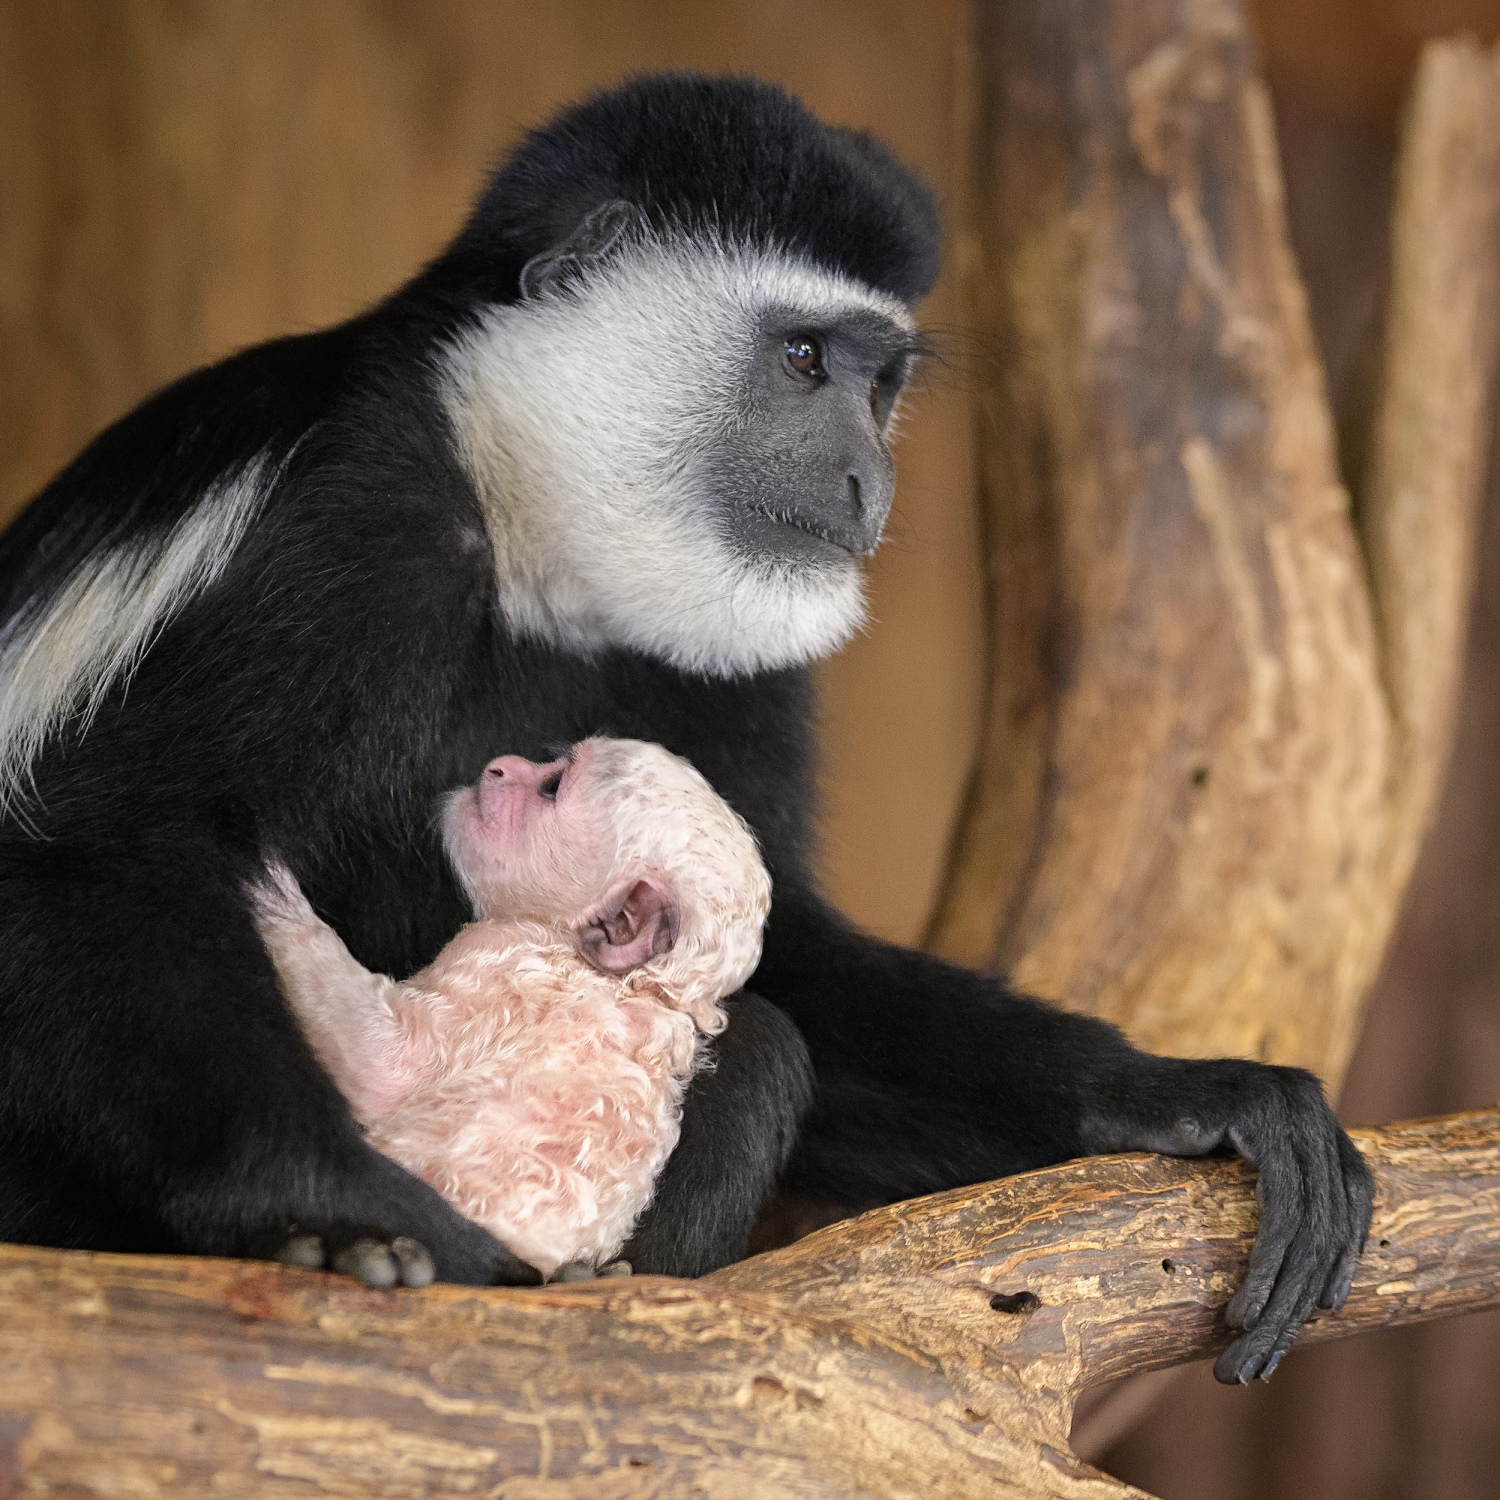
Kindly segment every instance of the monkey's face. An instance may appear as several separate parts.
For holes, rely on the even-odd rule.
[[[453,797],[446,812],[445,833],[450,854],[477,907],[486,917],[534,921],[567,933],[590,964],[609,973],[624,973],[670,951],[677,940],[678,906],[667,878],[622,858],[618,825],[625,809],[619,780],[604,741],[586,741],[559,760],[543,764],[509,755],[490,762],[477,784]]]
[[[894,497],[894,467],[886,440],[894,407],[918,352],[909,310],[897,299],[789,255],[638,228],[599,248],[554,251],[547,274],[523,279],[523,300],[491,308],[445,355],[443,394],[460,451],[484,506],[505,617],[521,633],[570,646],[633,646],[687,669],[724,675],[803,663],[841,645],[865,617],[862,560],[878,543]]]
[[[851,308],[819,317],[794,307],[766,308],[750,340],[740,397],[741,421],[725,433],[717,455],[707,468],[726,535],[743,557],[788,568],[847,565],[847,558],[868,556],[878,544],[894,497],[895,467],[885,439],[888,424],[914,358],[910,331],[872,310]]]

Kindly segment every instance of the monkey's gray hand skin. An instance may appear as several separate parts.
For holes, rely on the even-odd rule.
[[[314,1269],[328,1268],[361,1281],[369,1287],[384,1288],[400,1285],[411,1288],[425,1287],[434,1280],[435,1268],[431,1255],[417,1240],[398,1235],[388,1243],[369,1237],[359,1237],[331,1255],[321,1235],[299,1234],[287,1240],[273,1258],[284,1264]]]
[[[1256,1168],[1260,1222],[1245,1278],[1224,1311],[1227,1324],[1243,1332],[1215,1362],[1215,1378],[1230,1384],[1270,1378],[1314,1309],[1337,1311],[1345,1302],[1368,1227],[1373,1199],[1373,1178],[1361,1155],[1334,1118],[1316,1077],[1303,1070],[1230,1060],[1207,1062],[1161,1059],[1163,1095],[1172,1099],[1176,1118],[1142,1123],[1141,1099],[1135,1102],[1136,1121],[1089,1122],[1084,1132],[1096,1150],[1146,1149],[1190,1157],[1229,1147]]]
[[[438,1272],[433,1256],[421,1242],[409,1236],[392,1236],[365,1226],[329,1226],[320,1233],[307,1232],[295,1227],[269,1257],[283,1264],[310,1269],[328,1269],[351,1277],[373,1288],[403,1287],[417,1289],[431,1285]],[[536,1270],[499,1247],[490,1282],[497,1285],[536,1285],[542,1280]]]

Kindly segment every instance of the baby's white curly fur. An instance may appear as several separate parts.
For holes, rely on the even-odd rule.
[[[580,747],[590,827],[614,845],[608,879],[593,896],[594,905],[630,879],[651,875],[673,892],[678,931],[673,947],[623,975],[603,974],[580,955],[577,933],[595,912],[574,907],[535,921],[492,909],[460,932],[427,968],[403,983],[365,970],[314,912],[289,871],[274,863],[253,896],[259,930],[305,1033],[375,1146],[416,1174],[545,1275],[570,1262],[602,1263],[617,1256],[651,1197],[654,1183],[678,1139],[683,1091],[701,1059],[701,1041],[727,1023],[720,1001],[743,984],[758,962],[771,885],[750,831],[690,765],[655,745],[597,738]]]

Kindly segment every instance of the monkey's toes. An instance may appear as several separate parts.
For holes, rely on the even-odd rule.
[[[551,1278],[552,1281],[561,1283],[580,1282],[595,1279],[597,1273],[592,1265],[586,1262],[577,1261],[567,1263],[558,1268]]]
[[[276,1251],[273,1258],[281,1264],[308,1269],[322,1269],[326,1262],[325,1248],[320,1236],[313,1234],[300,1234],[287,1239]]]
[[[399,1236],[391,1242],[391,1250],[399,1267],[401,1284],[409,1288],[417,1289],[428,1286],[435,1278],[435,1266],[432,1256],[420,1242],[408,1236]]]
[[[390,1246],[372,1239],[362,1238],[354,1241],[334,1255],[331,1268],[342,1274],[350,1276],[373,1288],[387,1288],[397,1284],[401,1275],[400,1265]]]
[[[368,1286],[382,1289],[399,1285],[414,1289],[428,1286],[435,1279],[435,1262],[426,1247],[411,1237],[397,1236],[388,1243],[368,1237],[356,1239],[334,1256],[331,1266],[334,1270],[359,1280]]]

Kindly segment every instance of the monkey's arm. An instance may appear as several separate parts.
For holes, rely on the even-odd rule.
[[[386,1117],[401,1104],[419,1080],[427,1060],[412,1028],[405,1023],[408,1012],[422,1001],[411,987],[365,969],[350,953],[335,931],[317,916],[293,875],[281,864],[272,864],[251,896],[257,929],[276,969],[280,987],[318,1057],[360,1121],[368,1126]]]
[[[790,1169],[793,1185],[846,1201],[887,1201],[1026,1170],[1080,1155],[1137,1149],[1192,1156],[1229,1146],[1259,1168],[1260,1229],[1245,1281],[1225,1312],[1230,1325],[1246,1330],[1215,1366],[1219,1379],[1233,1381],[1271,1373],[1313,1308],[1341,1305],[1364,1240],[1372,1202],[1371,1176],[1308,1072],[1238,1060],[1201,1061],[1158,1057],[1137,1050],[1111,1025],[1012,993],[1002,984],[919,953],[878,942],[858,932],[812,894],[781,887],[768,925],[764,961],[751,983],[790,1013],[806,1037],[818,1078],[818,1099]]]
[[[685,1098],[681,1138],[656,1182],[653,1198],[623,1253],[637,1272],[696,1277],[743,1258],[756,1215],[775,1189],[815,1090],[804,1038],[781,1011],[757,995],[744,991],[725,1002],[730,1025],[709,1043],[711,1065],[695,1074]]]

